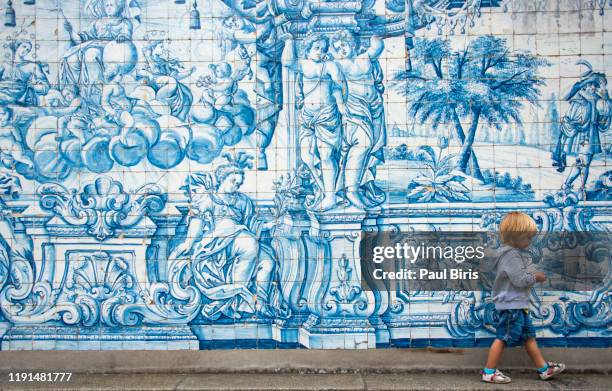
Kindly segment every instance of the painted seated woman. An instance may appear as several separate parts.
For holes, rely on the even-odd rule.
[[[50,84],[45,71],[46,65],[36,61],[28,59],[28,55],[32,52],[32,42],[24,40],[18,40],[7,44],[12,54],[12,65],[3,67],[0,71],[0,104],[14,104],[26,106],[37,106],[39,103],[39,96],[44,95],[50,90]]]
[[[60,81],[61,85],[70,84],[80,85],[86,95],[96,102],[95,96],[100,93],[103,80],[104,65],[102,56],[105,46],[112,41],[121,44],[131,40],[133,26],[131,21],[128,17],[129,9],[126,5],[125,0],[90,0],[86,6],[86,10],[90,17],[94,20],[89,29],[76,33],[70,23],[66,20],[63,25],[69,35],[72,46],[63,56],[60,66]],[[126,57],[124,62],[136,61],[136,58]],[[116,49],[122,49],[119,44]]]
[[[167,105],[171,115],[185,121],[190,110],[193,100],[193,95],[189,88],[185,84],[179,81],[187,78],[192,75],[196,68],[186,69],[178,58],[172,56],[164,40],[152,40],[143,50],[143,55],[145,62],[144,67],[137,71],[137,78],[145,80],[147,85],[152,87],[155,92],[155,99]]]
[[[264,228],[271,228],[273,223],[265,223],[257,218],[254,204],[249,197],[238,191],[244,180],[244,167],[250,167],[252,157],[239,152],[235,159],[226,153],[228,163],[220,165],[215,172],[215,181],[207,174],[194,174],[190,175],[184,188],[191,202],[192,213],[190,215],[185,239],[177,245],[170,257],[170,261],[187,257],[191,260],[191,271],[195,285],[203,295],[203,305],[201,313],[204,318],[213,320],[223,316],[230,318],[237,319],[255,315],[261,318],[286,317],[290,314],[287,305],[282,298],[278,284],[277,265],[272,248],[259,240],[259,232]]]

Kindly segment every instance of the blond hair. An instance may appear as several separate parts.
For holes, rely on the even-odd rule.
[[[499,227],[502,243],[515,247],[518,241],[523,238],[527,237],[531,239],[538,231],[536,223],[530,216],[525,213],[516,211],[506,214],[502,219]]]

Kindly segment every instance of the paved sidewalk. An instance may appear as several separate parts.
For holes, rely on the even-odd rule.
[[[17,372],[54,372],[95,373],[252,373],[345,373],[349,372],[372,373],[422,373],[434,371],[439,373],[450,372],[477,373],[487,360],[488,348],[452,349],[404,349],[391,348],[385,349],[347,350],[272,349],[262,350],[254,349],[182,351],[126,351],[122,350],[90,351],[0,351],[0,373]],[[612,348],[543,348],[546,360],[565,363],[572,373],[595,372],[612,374]],[[506,349],[501,368],[516,372],[533,366],[523,349]]]
[[[30,390],[34,389],[81,390],[236,390],[417,390],[546,390],[612,390],[612,376],[599,374],[562,374],[557,379],[545,382],[538,380],[534,373],[518,373],[507,372],[514,377],[511,384],[498,386],[482,383],[477,374],[423,373],[385,374],[293,374],[289,373],[273,374],[163,374],[74,374],[69,382],[59,383],[22,383],[8,382],[8,374],[0,374],[0,389],[5,390]]]

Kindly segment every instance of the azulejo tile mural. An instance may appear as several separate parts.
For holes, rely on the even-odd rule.
[[[543,231],[609,231],[612,226],[612,172],[609,168],[612,109],[606,78],[612,69],[611,4],[603,0],[388,0],[322,1],[298,0],[3,0],[2,55],[0,74],[0,211],[0,349],[166,349],[251,348],[368,348],[402,346],[484,346],[492,337],[490,296],[485,292],[443,292],[367,291],[360,284],[359,244],[361,232],[427,230],[494,231],[502,214],[515,209],[530,213]],[[535,316],[542,343],[557,346],[609,346],[612,315],[609,282],[590,292],[538,290]],[[611,271],[609,252],[598,260]]]

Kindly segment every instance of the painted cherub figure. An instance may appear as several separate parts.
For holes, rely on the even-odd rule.
[[[268,29],[274,29],[274,24],[268,27],[268,23],[261,24],[252,23],[237,15],[233,15],[223,19],[222,26],[224,30],[224,35],[230,38],[224,40],[224,51],[231,50],[237,46],[240,57],[247,63],[249,77],[252,77],[253,72],[250,68],[252,63],[257,79],[261,82],[263,91],[268,92],[272,90],[272,76],[269,69],[266,66],[270,60],[269,56],[261,50],[258,49],[256,44],[272,34]],[[269,10],[269,0],[262,0],[250,7],[256,10],[257,15],[263,14]]]
[[[234,95],[238,92],[238,82],[242,80],[249,72],[249,67],[241,67],[233,71],[231,65],[226,62],[222,62],[218,64],[210,64],[209,68],[212,72],[211,74],[198,79],[198,86],[204,89],[208,96],[208,101],[218,110],[228,111],[232,107]]]
[[[257,63],[256,35],[256,31],[255,27],[245,21],[237,15],[232,15],[223,19],[221,23],[221,28],[219,31],[219,36],[218,43],[224,55],[226,55],[235,49],[240,58],[246,63],[249,68],[248,75],[250,80],[254,74],[251,68],[252,59],[255,58]]]
[[[80,91],[77,85],[73,84],[68,84],[60,91],[53,89],[47,97],[48,106],[47,113],[57,117],[63,117],[70,116],[78,112],[86,109],[83,100],[80,96]]]
[[[105,70],[105,83],[102,89],[102,93],[101,106],[106,116],[107,123],[104,125],[114,129],[115,125],[123,129],[127,129],[132,127],[134,122],[131,112],[133,108],[133,103],[127,96],[124,88],[122,84],[122,74],[120,66],[108,66]]]
[[[0,106],[0,159],[3,165],[7,168],[14,168],[16,164],[23,164],[28,171],[34,169],[34,164],[30,157],[28,156],[24,147],[24,143],[20,133],[14,126],[12,122],[13,114],[13,110],[7,106]]]

